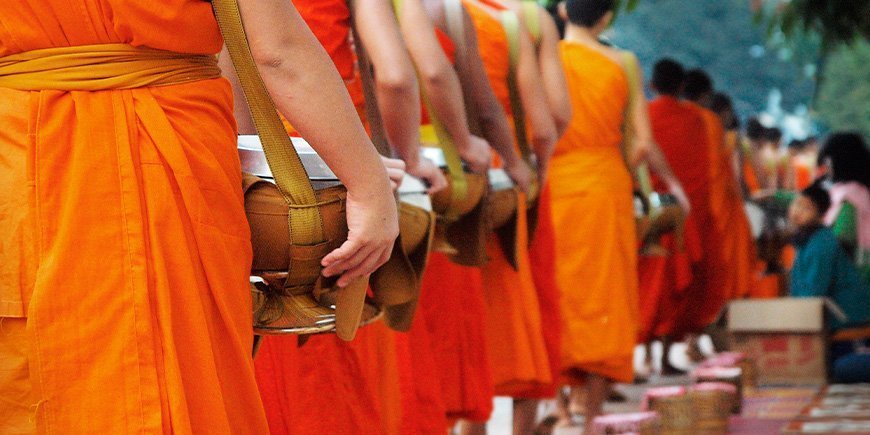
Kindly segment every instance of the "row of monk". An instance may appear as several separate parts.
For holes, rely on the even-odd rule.
[[[555,397],[564,385],[570,392],[560,417],[581,411],[591,423],[613,383],[633,380],[632,352],[639,341],[698,333],[713,321],[726,300],[746,294],[754,248],[731,161],[734,145],[716,114],[703,107],[713,92],[708,77],[666,60],[656,65],[651,84],[658,97],[648,105],[638,59],[598,40],[614,15],[614,0],[567,0],[559,11],[568,24],[561,36],[551,16],[535,3],[512,0],[354,0],[237,0],[253,57],[277,109],[316,150],[347,188],[348,241],[323,260],[323,275],[339,277],[339,286],[370,274],[388,258],[399,227],[392,189],[406,173],[426,181],[432,194],[448,185],[442,170],[420,155],[421,126],[437,118],[471,172],[486,172],[495,159],[522,193],[540,190],[534,232],[519,231],[517,258],[509,259],[495,235],[487,242],[488,264],[477,268],[453,264],[445,253],[432,252],[422,277],[417,313],[408,332],[394,332],[380,322],[361,328],[351,343],[330,335],[313,336],[302,345],[295,336],[266,336],[255,359],[251,359],[250,236],[244,212],[235,135],[256,130],[231,70],[214,60],[223,43],[210,3],[199,0],[167,0],[156,6],[121,0],[9,0],[0,13],[0,294],[0,433],[443,433],[459,420],[467,433],[483,432],[497,394],[514,398],[515,432],[531,433],[539,400]],[[354,44],[368,52],[383,132],[397,159],[380,158],[366,132],[366,99]],[[674,227],[653,237],[638,223],[632,194],[640,184],[648,197],[655,191],[683,216]],[[525,159],[517,147],[527,140],[536,159]],[[530,228],[521,200],[517,226]],[[513,124],[527,123],[527,137],[517,137]]]

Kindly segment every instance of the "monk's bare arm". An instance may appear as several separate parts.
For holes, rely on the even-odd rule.
[[[387,138],[402,160],[413,170],[419,162],[419,128],[420,118],[419,91],[413,66],[404,44],[389,0],[356,0],[354,10],[355,25],[361,41],[375,70],[375,91]]]
[[[572,115],[572,108],[563,66],[559,50],[559,43],[560,39],[557,27],[549,13],[539,7],[538,16],[540,20],[541,42],[538,53],[538,58],[541,70],[542,81],[545,91],[557,133],[557,137],[561,137],[569,125]]]
[[[654,140],[648,110],[648,103],[643,90],[643,74],[638,65],[636,64],[625,67],[636,68],[635,74],[638,79],[634,84],[635,88],[630,91],[633,96],[629,114],[633,142],[629,148],[629,157],[633,168],[642,162],[646,162],[652,171],[658,175],[667,185],[670,191],[677,199],[687,213],[691,207],[681,184],[673,172],[663,153]]]
[[[346,186],[348,190],[347,216],[350,229],[348,241],[323,259],[325,276],[340,275],[339,285],[346,285],[353,279],[370,273],[387,260],[398,232],[398,222],[396,206],[386,171],[377,152],[366,134],[340,77],[328,56],[290,2],[283,0],[239,0],[239,6],[243,21],[256,24],[245,27],[253,56],[264,82],[278,109],[321,155]]]
[[[557,134],[555,125],[549,109],[544,89],[542,85],[534,46],[526,32],[520,32],[520,57],[517,69],[517,80],[521,99],[527,120],[529,124],[531,133],[531,140],[538,163],[540,176],[544,176],[557,139]]]
[[[457,47],[464,46],[466,52],[457,57],[457,65],[458,73],[468,78],[463,81],[463,92],[466,97],[466,104],[471,104],[482,134],[492,147],[502,159],[503,167],[517,185],[524,191],[528,191],[532,180],[531,168],[522,159],[517,151],[514,140],[513,131],[508,119],[489,82],[488,76],[479,51],[476,29],[470,16],[463,6],[464,34],[464,43]]]
[[[421,82],[433,110],[455,142],[461,156],[475,172],[485,171],[489,165],[489,146],[482,140],[476,140],[469,132],[460,84],[452,65],[444,52],[436,35],[434,26],[420,0],[404,0],[399,19],[403,35],[413,60],[418,70]]]

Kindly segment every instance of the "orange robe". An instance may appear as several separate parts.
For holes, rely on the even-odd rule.
[[[520,389],[515,393],[514,397],[530,399],[548,399],[556,396],[561,368],[561,323],[560,300],[561,296],[557,282],[557,274],[555,239],[555,231],[552,220],[552,202],[549,184],[541,190],[538,205],[538,225],[533,236],[529,251],[530,264],[535,288],[537,292],[541,323],[541,327],[550,367],[552,382]]]
[[[333,335],[315,336],[301,349],[296,349],[296,339],[292,337],[268,337],[256,359],[257,376],[269,417],[272,434],[337,433],[409,433],[402,427],[419,427],[418,421],[427,416],[444,416],[432,400],[426,407],[420,407],[415,388],[430,391],[441,387],[429,377],[421,376],[419,382],[413,375],[411,351],[406,335],[393,332],[380,322],[359,330],[353,343],[344,342]],[[350,13],[346,2],[333,0],[294,0],[294,5],[327,52],[344,80],[353,102],[364,122],[365,101],[360,77],[355,65],[355,54],[350,43]],[[426,353],[424,348],[416,350],[418,355]]]
[[[251,363],[252,319],[248,277],[252,252],[243,205],[230,86],[223,78],[162,87],[90,92],[0,90],[0,275],[0,378],[0,432],[31,432],[33,423],[41,433],[190,433],[263,434],[268,430]],[[0,56],[41,48],[92,44],[125,43],[180,52],[216,54],[223,43],[209,4],[198,0],[167,0],[157,8],[143,8],[136,2],[65,0],[11,0],[4,3],[0,19]]]
[[[557,144],[550,170],[553,222],[556,233],[557,270],[558,284],[562,292],[562,360],[564,381],[573,384],[582,383],[586,373],[598,374],[619,382],[630,382],[633,376],[632,358],[638,327],[637,248],[632,196],[632,181],[621,153],[622,129],[629,93],[627,77],[620,63],[596,50],[576,42],[562,41],[560,49],[574,113],[566,133]]]
[[[433,252],[423,276],[418,317],[422,318],[429,333],[432,353],[438,371],[436,375],[441,384],[442,398],[447,417],[452,420],[461,419],[483,422],[488,420],[493,409],[493,398],[494,394],[485,331],[485,321],[486,307],[483,294],[481,273],[479,268],[461,266],[453,263],[443,253]]]
[[[687,219],[687,232],[690,227],[698,231],[701,253],[692,266],[692,282],[686,290],[686,297],[680,311],[679,319],[673,330],[674,335],[699,331],[711,321],[709,313],[717,311],[710,306],[718,305],[723,298],[724,290],[717,282],[716,272],[721,266],[718,255],[720,243],[719,229],[708,222],[714,222],[710,202],[710,182],[711,148],[702,116],[689,105],[669,96],[660,96],[650,103],[649,110],[654,139],[660,146],[675,174],[682,184],[693,207]],[[708,299],[715,302],[708,304]]]
[[[409,371],[402,375],[411,379],[409,407],[413,407],[416,414],[409,414],[402,422],[402,433],[425,433],[440,434],[455,420],[487,421],[492,411],[493,387],[490,371],[485,332],[485,310],[480,269],[453,264],[443,253],[432,252],[422,278],[419,307],[411,329],[405,336],[411,350]],[[451,63],[455,62],[455,47],[447,35],[439,29],[434,29],[442,48]],[[423,106],[422,124],[430,123],[428,114]],[[431,390],[433,384],[440,394]]]
[[[496,395],[513,396],[530,388],[538,388],[552,383],[552,377],[542,330],[538,299],[528,253],[527,226],[526,214],[523,206],[518,215],[518,244],[522,247],[517,254],[518,269],[514,269],[507,259],[495,234],[491,234],[487,244],[487,253],[490,260],[482,269],[483,286],[487,304],[486,329],[489,354]],[[495,15],[503,7],[484,1],[493,9],[473,3],[467,8],[477,31],[479,51],[486,54],[483,60],[490,84],[506,113],[510,113],[510,97],[507,85],[507,75],[509,67],[507,40],[501,22]]]
[[[703,321],[713,322],[728,300],[744,296],[749,292],[753,276],[754,262],[754,244],[739,185],[734,173],[733,158],[736,146],[734,136],[726,133],[717,115],[708,109],[692,105],[702,114],[711,147],[711,172],[710,195],[711,212],[715,223],[719,231],[721,263],[717,265],[719,279],[723,292],[721,299],[716,301],[708,300],[709,310]]]

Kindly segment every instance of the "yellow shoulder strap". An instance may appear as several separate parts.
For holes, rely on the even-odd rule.
[[[451,183],[451,203],[457,203],[465,199],[468,191],[468,187],[462,161],[457,148],[453,139],[443,123],[438,119],[437,115],[432,106],[423,86],[419,87],[421,97],[441,148],[444,154],[447,170]],[[392,2],[397,18],[401,15],[403,4],[403,0],[393,0]],[[452,216],[451,210],[447,210],[447,219],[453,218],[457,218],[460,216]]]
[[[317,199],[301,161],[280,119],[276,108],[267,91],[251,54],[236,0],[212,0],[214,12],[242,87],[264,150],[265,155],[275,180],[276,184],[289,207],[289,225],[292,243],[298,246],[315,245],[325,241],[321,215],[317,203]]]
[[[527,162],[531,163],[532,152],[528,143],[527,131],[525,121],[525,115],[520,95],[517,74],[520,52],[520,31],[519,20],[517,16],[513,11],[506,10],[501,12],[500,16],[501,22],[506,34],[508,43],[510,66],[507,77],[511,112],[513,119],[516,139],[521,155]]]
[[[526,29],[529,33],[535,46],[539,46],[542,38],[542,34],[540,24],[540,8],[534,0],[524,0],[521,5]]]

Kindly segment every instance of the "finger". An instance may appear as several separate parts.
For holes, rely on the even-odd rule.
[[[323,275],[329,277],[339,275],[345,271],[353,268],[368,257],[375,248],[369,244],[363,244],[353,255],[333,263],[323,269]]]
[[[322,266],[327,267],[336,262],[342,261],[354,255],[359,249],[363,247],[362,245],[354,240],[347,240],[338,248],[337,248],[324,257],[321,263]]]
[[[355,279],[372,273],[376,270],[388,260],[390,254],[386,254],[386,259],[384,254],[385,250],[378,250],[374,252],[357,265],[347,270],[342,274],[337,283],[339,287],[344,287]]]

